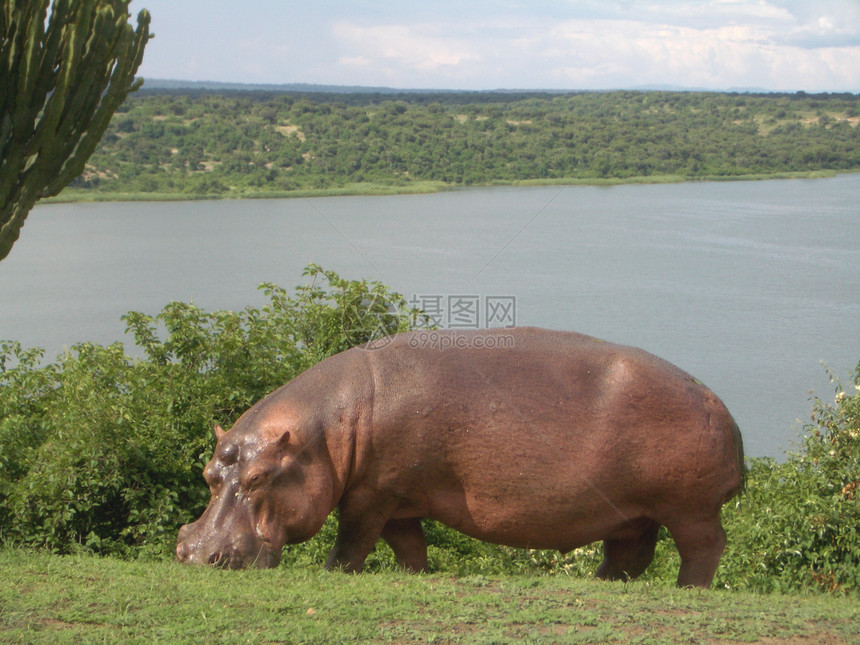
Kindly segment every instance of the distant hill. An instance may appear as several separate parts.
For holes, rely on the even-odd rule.
[[[144,77],[144,89],[154,91],[196,90],[200,91],[255,92],[318,94],[355,94],[400,95],[501,95],[522,96],[603,93],[611,90],[541,89],[524,89],[502,88],[486,90],[437,89],[419,88],[397,88],[385,86],[362,86],[315,84],[306,83],[262,84],[210,81],[194,81],[174,79],[164,79]],[[706,91],[704,90],[683,90],[678,87],[677,91]]]
[[[316,93],[399,93],[413,92],[418,93],[426,93],[430,90],[404,90],[387,87],[348,86],[300,83],[278,84],[257,84],[230,82],[206,81],[194,81],[171,79],[145,78],[145,88],[149,90],[174,90],[179,89],[245,91],[287,92]],[[440,92],[444,90],[435,90]]]
[[[721,178],[860,169],[860,98],[852,95],[765,95],[655,91],[539,93],[468,92],[402,93],[392,88],[330,89],[316,85],[244,85],[199,83],[191,87],[154,83],[155,89],[134,94],[121,106],[74,188],[116,193],[203,195],[293,194],[297,191],[350,190],[369,185],[404,192],[442,186],[463,186],[523,182],[591,182]]]
[[[257,91],[262,92],[316,94],[326,93],[341,94],[468,94],[515,94],[519,95],[542,94],[570,94],[597,93],[611,90],[541,89],[520,89],[502,88],[489,90],[417,89],[396,88],[385,86],[359,86],[298,83],[276,84],[262,84],[210,81],[195,81],[172,79],[146,78],[144,88],[148,90],[180,90],[185,89],[209,91]],[[649,92],[653,91],[670,92],[709,92],[743,94],[764,94],[775,93],[762,88],[734,87],[723,90],[715,90],[702,87],[688,87],[669,85],[644,85],[631,88],[616,88],[622,90]]]

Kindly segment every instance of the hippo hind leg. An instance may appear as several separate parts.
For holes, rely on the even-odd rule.
[[[660,525],[652,520],[642,519],[632,526],[621,536],[604,539],[604,558],[596,573],[596,577],[607,580],[626,580],[636,578],[643,573],[653,559]]]
[[[719,511],[715,516],[700,521],[675,524],[668,526],[681,558],[681,564],[677,580],[678,587],[710,587],[727,540],[720,520]]]
[[[428,572],[426,539],[421,524],[420,518],[408,518],[406,519],[389,520],[385,525],[382,532],[382,537],[392,549],[400,567],[411,572]]]

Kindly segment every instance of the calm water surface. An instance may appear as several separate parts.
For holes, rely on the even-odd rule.
[[[860,357],[860,175],[843,175],[834,179],[600,187],[543,187],[479,189],[415,196],[159,203],[41,205],[32,211],[18,244],[0,266],[0,337],[47,348],[49,358],[82,339],[103,343],[125,338],[120,316],[130,309],[156,314],[169,300],[188,300],[206,309],[235,309],[264,303],[255,286],[267,280],[289,288],[300,282],[302,268],[313,261],[346,277],[381,280],[410,298],[477,296],[482,307],[488,297],[515,296],[517,324],[575,330],[648,349],[698,376],[723,398],[743,428],[748,454],[780,456],[798,436],[799,420],[809,418],[809,389],[828,400],[833,394],[822,360],[845,381]]]

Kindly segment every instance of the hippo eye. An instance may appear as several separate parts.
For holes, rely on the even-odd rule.
[[[266,478],[266,473],[258,472],[249,477],[246,481],[244,487],[248,489],[252,490],[259,487],[265,482]]]

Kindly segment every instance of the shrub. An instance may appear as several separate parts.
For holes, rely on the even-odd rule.
[[[398,295],[380,284],[343,279],[312,264],[303,273],[311,279],[291,294],[272,284],[261,285],[269,301],[259,309],[206,312],[186,303],[172,302],[154,317],[133,311],[124,317],[141,358],[130,358],[121,343],[104,346],[81,342],[53,363],[42,364],[42,350],[24,349],[15,342],[0,342],[0,540],[62,552],[78,550],[137,557],[171,556],[178,526],[199,516],[210,498],[201,474],[215,444],[210,430],[215,422],[229,427],[252,403],[320,360],[353,346],[427,322]],[[838,385],[834,403],[814,400],[811,422],[805,426],[800,447],[784,461],[750,459],[746,492],[722,509],[729,542],[715,580],[718,587],[764,591],[811,589],[845,592],[860,591],[860,363],[849,388]],[[425,519],[430,568],[466,575],[538,572],[547,574],[592,575],[603,555],[600,543],[588,545],[569,554],[501,547],[477,541]],[[322,565],[335,537],[337,512],[311,541],[285,549],[284,566]],[[643,577],[658,584],[673,584],[678,570],[678,554],[666,530],[661,530],[655,560]],[[366,563],[369,571],[397,566],[390,550],[380,542]]]
[[[836,382],[837,395],[833,404],[815,398],[810,423],[805,426],[800,449],[789,455],[784,464],[768,459],[751,459],[746,494],[724,513],[730,540],[718,580],[728,586],[765,591],[778,591],[817,588],[833,591],[860,591],[860,364],[857,365],[851,387],[844,388]]]
[[[247,407],[303,370],[326,357],[354,345],[410,328],[418,319],[402,297],[378,283],[344,280],[335,273],[311,264],[303,273],[312,280],[290,297],[285,290],[269,283],[261,286],[270,301],[260,309],[206,312],[186,303],[172,302],[154,317],[134,311],[123,317],[143,358],[131,359],[119,342],[106,347],[88,343],[77,344],[56,362],[40,367],[41,350],[26,350],[8,341],[0,349],[0,538],[17,543],[65,552],[80,549],[121,555],[166,554],[172,550],[178,526],[199,516],[210,497],[201,473],[215,443],[210,430],[215,422],[229,427]]]

